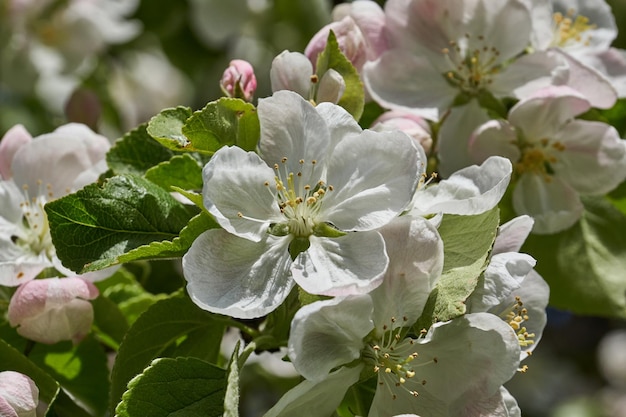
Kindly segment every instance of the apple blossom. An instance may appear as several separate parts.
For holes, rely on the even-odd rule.
[[[38,398],[39,394],[38,388],[32,379],[21,373],[13,371],[2,371],[0,374],[0,416],[5,417],[36,417],[36,409],[39,402]]]
[[[197,238],[183,259],[183,268],[191,298],[203,309],[242,318],[263,316],[280,305],[296,282],[307,292],[331,296],[364,293],[379,285],[388,264],[384,241],[377,230],[406,209],[418,184],[422,154],[407,135],[401,132],[377,132],[362,130],[343,108],[329,103],[322,103],[315,107],[294,92],[280,91],[269,98],[260,100],[258,111],[261,129],[259,155],[234,147],[225,147],[217,151],[203,170],[204,187],[203,192],[204,205],[223,229],[208,230]]]
[[[431,130],[426,120],[418,115],[409,111],[395,110],[385,112],[372,123],[372,129],[377,131],[392,130],[400,130],[406,133],[417,141],[422,147],[427,155],[431,153],[433,143]]]
[[[220,84],[222,90],[226,96],[240,98],[246,101],[250,102],[252,99],[256,90],[257,82],[254,72],[254,70],[250,63],[244,60],[236,59],[231,61],[230,62],[228,67],[224,72]]]
[[[19,334],[24,337],[42,343],[51,344],[64,340],[80,341],[90,330],[93,319],[93,308],[89,300],[95,299],[99,294],[98,290],[93,284],[78,277],[64,277],[33,280],[21,285],[11,299],[8,310],[8,318],[11,326],[16,327]]]
[[[271,83],[273,92],[281,90],[290,90],[296,92],[305,99],[309,99],[316,103],[325,102],[337,103],[341,99],[346,87],[343,77],[333,69],[328,69],[320,79],[314,74],[313,65],[305,55],[295,52],[284,51],[273,60],[270,72]]]
[[[87,127],[79,124],[69,124],[60,127],[51,133],[42,135],[31,140],[26,131],[18,127],[11,129],[2,141],[7,140],[7,146],[0,147],[2,180],[0,186],[0,285],[15,286],[32,279],[46,268],[54,267],[65,275],[75,275],[62,266],[52,244],[46,215],[43,207],[46,202],[65,195],[97,179],[98,175],[106,170],[104,157],[110,146],[109,141],[104,137],[96,134]]]
[[[430,292],[441,274],[443,263],[443,246],[438,234],[430,222],[418,217],[402,216],[380,229],[386,240],[390,264],[382,285],[368,294],[351,296],[316,302],[302,307],[293,318],[289,342],[289,355],[296,368],[306,379],[302,386],[324,384],[326,392],[345,392],[354,383],[349,379],[336,380],[333,375],[340,372],[349,373],[362,368],[377,380],[375,395],[368,416],[373,417],[412,413],[431,416],[473,416],[486,415],[467,411],[475,401],[487,404],[486,400],[498,395],[501,385],[515,374],[519,360],[519,343],[510,326],[496,316],[488,313],[467,314],[447,322],[435,323],[430,330],[417,337],[410,337],[410,328],[420,315]],[[293,409],[306,398],[298,397],[299,386],[288,393],[266,416],[283,416],[289,402]]]
[[[581,215],[583,208],[579,195],[600,195],[609,192],[626,178],[626,144],[612,126],[599,122],[572,119],[590,109],[590,103],[579,93],[565,86],[547,88],[518,103],[510,110],[508,120],[495,120],[485,123],[476,130],[470,143],[470,152],[476,161],[481,161],[490,155],[500,155],[508,157],[513,162],[517,179],[513,194],[513,206],[518,214],[528,214],[535,219],[534,233],[555,233],[573,225]]]

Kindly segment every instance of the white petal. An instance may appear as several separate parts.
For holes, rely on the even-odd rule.
[[[466,302],[469,311],[474,313],[487,311],[492,307],[502,303],[515,291],[520,288],[521,283],[530,272],[537,262],[530,256],[522,253],[512,252],[493,255],[478,284],[474,291]]]
[[[415,145],[409,136],[399,131],[376,132],[365,129],[359,136],[353,135],[345,138],[337,144],[328,165],[327,184],[333,186],[335,190],[326,192],[320,217],[332,223],[341,230],[370,230],[384,225],[404,210],[409,204],[426,163],[423,150]]]
[[[518,252],[532,229],[534,222],[531,216],[523,215],[515,218],[500,226],[498,232],[492,251],[493,255],[506,252]]]
[[[39,259],[34,258],[31,260],[21,260],[17,262],[13,261],[0,261],[0,285],[5,286],[18,286],[33,279],[47,267],[53,266],[44,262],[39,262]]]
[[[518,161],[521,155],[519,148],[516,144],[517,142],[517,130],[508,121],[502,120],[490,120],[477,128],[473,133],[470,139],[469,148],[469,153],[472,160],[476,163],[481,163],[491,156],[497,155],[505,157],[514,162]]]
[[[36,410],[39,400],[39,390],[34,381],[26,375],[13,371],[2,371],[0,374],[0,415],[9,417],[13,416],[22,417],[36,417]]]
[[[377,231],[351,233],[337,238],[319,238],[315,236],[310,236],[310,246],[306,251],[299,254],[295,260],[291,269],[294,280],[306,291],[313,294],[336,296],[367,293],[380,284],[388,264],[388,258],[385,252],[385,245],[382,237]]]
[[[500,387],[500,390],[490,397],[480,397],[472,401],[467,401],[460,414],[464,417],[521,417],[521,411],[517,405],[516,401],[508,392],[504,387]]]
[[[324,163],[329,150],[330,140],[330,133],[327,125],[312,104],[294,92],[284,90],[274,93],[271,97],[259,100],[258,112],[261,129],[261,138],[258,145],[261,156],[269,166],[280,165],[283,158],[288,157],[284,165],[287,172],[298,173],[301,169],[299,160],[303,160],[307,163],[313,160]],[[301,181],[311,182],[304,172]],[[319,176],[312,181],[320,180]]]
[[[183,273],[188,283],[187,288],[189,295],[196,304],[205,310],[238,318],[256,318],[267,314],[279,306],[287,296],[294,284],[289,274],[290,257],[287,250],[289,238],[278,239],[270,236],[259,242],[253,242],[233,235],[223,230],[213,229],[205,232],[196,239],[183,259]]]
[[[445,178],[453,174],[454,172],[473,164],[472,158],[470,157],[468,149],[471,136],[476,128],[491,119],[486,110],[482,109],[476,100],[471,100],[468,104],[461,106],[453,107],[442,126],[439,132],[439,155],[440,163],[438,169],[441,176]]]
[[[305,306],[297,312],[292,321],[288,349],[290,358],[298,372],[308,380],[321,381],[327,378],[331,370],[341,365],[347,364],[359,358],[364,347],[363,338],[374,329],[374,324],[371,318],[373,307],[371,298],[367,295],[361,295],[316,302]]]
[[[326,102],[327,103],[321,103],[316,106],[316,110],[324,120],[330,132],[330,144],[328,149],[329,153],[333,151],[335,147],[343,138],[353,134],[359,134],[362,130],[352,115],[351,115],[343,108],[334,104]]]
[[[563,58],[553,53],[540,51],[524,55],[516,59],[494,78],[493,82],[490,86],[490,91],[497,97],[512,97],[523,98],[531,94],[540,89],[553,84],[558,80],[567,80],[567,66]]]
[[[573,40],[562,48],[569,52],[573,52],[589,50],[606,50],[617,36],[617,27],[613,13],[608,3],[604,0],[553,0],[554,12],[561,12],[564,16],[570,11],[574,11],[574,19],[578,16],[583,16],[589,19],[589,23],[593,25],[590,29],[582,34],[580,41]]]
[[[595,195],[605,194],[617,187],[626,177],[626,141],[621,139],[616,129],[605,123],[580,120],[575,120],[563,127],[556,138],[565,146],[565,150],[556,155],[558,161],[552,165],[555,173],[577,191],[582,194]]]
[[[340,404],[348,389],[358,381],[362,366],[352,368],[343,367],[332,373],[324,381],[316,382],[305,380],[282,396],[278,403],[263,416],[265,417],[290,417],[294,416],[305,417],[315,417],[331,415]]]
[[[269,167],[254,152],[247,152],[237,147],[225,147],[218,150],[203,169],[203,200],[206,208],[223,228],[236,235],[251,240],[258,241],[262,239],[266,233],[267,228],[272,220],[279,220],[283,218],[270,188],[276,184],[274,171]],[[269,187],[264,184],[269,183]]]
[[[583,62],[602,73],[611,83],[618,95],[618,98],[622,98],[626,97],[626,51],[614,48],[610,48],[597,54],[592,54],[579,57]]]
[[[19,124],[9,129],[5,134],[0,141],[0,179],[6,180],[12,177],[11,164],[14,155],[20,147],[30,142],[32,138],[29,132],[25,129],[23,125]]]
[[[443,266],[443,242],[436,228],[424,218],[405,215],[394,220],[379,230],[385,240],[386,248],[389,259],[389,265],[382,284],[371,292],[374,305],[376,328],[381,329],[383,324],[389,324],[391,317],[406,318],[400,325],[404,326],[413,324],[419,317],[431,291],[441,274]]]
[[[0,218],[11,224],[18,225],[22,223],[23,211],[21,205],[20,205],[26,198],[23,190],[18,187],[13,180],[8,180],[6,181],[0,181]],[[0,225],[0,233],[2,233],[2,228]]]
[[[473,215],[482,213],[495,207],[501,199],[507,189],[512,171],[512,166],[509,159],[493,156],[488,159],[480,166],[473,165],[456,172],[447,179],[417,192],[414,201],[414,213],[424,214],[441,212],[451,214]]]
[[[517,214],[529,214],[535,221],[533,232],[540,234],[551,234],[567,229],[577,222],[581,215],[584,208],[577,193],[569,186],[557,177],[551,177],[551,182],[546,182],[540,175],[526,174],[521,176],[513,192],[513,205]]]
[[[313,73],[313,67],[309,59],[301,53],[297,52],[282,51],[272,62],[270,72],[270,76],[272,91],[276,92],[280,90],[290,90],[295,92],[308,99],[310,94],[311,84],[311,76]]]

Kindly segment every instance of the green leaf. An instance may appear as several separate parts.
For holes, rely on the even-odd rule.
[[[93,416],[104,416],[107,410],[109,385],[109,373],[107,363],[107,357],[102,347],[92,336],[88,336],[75,346],[70,342],[64,342],[51,345],[36,344],[30,354],[31,360],[45,370],[59,382],[63,388],[74,400],[77,405],[86,410]]]
[[[585,209],[579,222],[569,229],[559,234],[546,236],[531,235],[523,249],[527,251],[537,259],[537,270],[549,284],[551,292],[550,302],[552,306],[579,314],[611,317],[626,318],[626,282],[623,277],[626,270],[626,217],[603,198],[583,198]]]
[[[178,107],[165,109],[155,116],[148,122],[147,133],[166,148],[176,151],[191,151],[189,140],[184,134],[182,130],[186,120],[191,116],[192,111],[189,107],[179,106]]]
[[[111,384],[111,410],[117,404],[126,388],[127,383],[136,375],[140,373],[153,359],[165,353],[166,349],[170,348],[167,353],[171,355],[178,355],[177,346],[183,346],[186,354],[190,349],[190,345],[197,343],[204,353],[204,358],[213,361],[217,360],[224,324],[216,316],[197,307],[187,296],[179,294],[170,298],[157,302],[139,317],[128,332],[120,347],[112,373]],[[194,332],[196,337],[190,337]]]
[[[343,95],[337,104],[344,108],[347,111],[358,121],[363,113],[364,107],[364,87],[357,71],[349,60],[345,56],[340,49],[335,34],[330,30],[325,50],[318,55],[316,71],[319,81],[329,69],[333,69],[339,73],[345,81],[346,87]]]
[[[209,229],[220,227],[209,214],[203,211],[191,219],[187,225],[180,231],[180,235],[171,241],[156,241],[147,245],[141,246],[125,254],[119,256],[118,261],[122,263],[139,260],[146,260],[180,258],[187,252],[193,242],[200,234]]]
[[[49,405],[54,402],[59,392],[59,384],[47,373],[26,357],[0,338],[0,371],[9,370],[19,372],[28,376],[35,382],[39,390],[39,397],[40,401]]]
[[[94,313],[94,320],[93,325],[97,336],[110,347],[117,350],[125,334],[129,327],[129,322],[124,315],[116,303],[101,294],[99,297],[92,301]]]
[[[109,151],[106,156],[106,160],[109,167],[117,175],[127,174],[142,175],[149,169],[155,165],[168,160],[175,154],[172,151],[164,147],[147,133],[146,128],[147,124],[142,124],[119,139]]]
[[[415,329],[429,328],[432,323],[439,321],[447,321],[464,314],[466,310],[465,301],[475,288],[479,278],[487,265],[488,258],[496,236],[499,222],[499,211],[497,207],[487,212],[479,215],[468,216],[456,215],[444,215],[443,220],[439,228],[439,232],[444,242],[444,263],[443,272],[435,288],[430,295],[421,318],[416,323]]]
[[[171,187],[174,186],[189,190],[202,189],[203,185],[202,176],[202,168],[196,160],[188,154],[175,156],[168,161],[163,162],[149,169],[145,174],[145,178],[162,187],[168,191],[171,191]]]
[[[191,143],[191,147],[201,153],[211,154],[224,146],[235,145],[247,151],[254,151],[261,133],[256,108],[251,104],[239,99],[229,98],[222,98],[216,101],[208,103],[203,109],[195,112],[182,127],[182,131]]]
[[[177,201],[166,191],[155,184],[140,177],[129,175],[109,178],[102,187],[92,184],[77,192],[46,204],[45,208],[50,225],[52,239],[59,257],[67,268],[80,272],[85,272],[104,268],[121,262],[118,257],[136,248],[153,242],[174,239],[187,224],[190,215],[186,207]]]
[[[177,359],[161,358],[154,360],[148,368],[129,383],[129,389],[124,395],[122,401],[116,409],[116,417],[142,417],[194,416],[221,417],[224,410],[223,403],[226,387],[225,371],[211,364],[195,358],[186,358],[182,357]]]

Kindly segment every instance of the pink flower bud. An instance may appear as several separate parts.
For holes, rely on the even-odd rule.
[[[18,124],[9,129],[0,141],[0,177],[5,180],[12,178],[11,163],[14,155],[20,147],[32,140],[32,137],[27,130],[23,126]]]
[[[24,337],[41,343],[52,344],[64,340],[80,341],[90,330],[93,319],[93,308],[89,301],[97,297],[99,293],[97,288],[93,284],[76,277],[68,277],[66,278],[57,278],[41,279],[30,281],[20,286],[11,299],[8,310],[8,318],[12,327],[18,326],[16,331]]]
[[[247,61],[241,60],[232,60],[223,75],[220,84],[222,90],[226,96],[231,97],[240,98],[248,102],[252,100],[257,87],[257,81],[255,76],[253,67]]]
[[[270,71],[270,76],[272,91],[275,92],[281,90],[290,90],[296,92],[306,99],[310,99],[311,85],[311,77],[313,73],[313,68],[306,56],[298,52],[290,52],[286,50],[275,57],[272,63]]]
[[[305,54],[315,66],[318,54],[324,50],[329,33],[332,29],[337,39],[340,48],[356,69],[360,72],[365,62],[377,59],[387,48],[386,38],[384,33],[385,17],[383,10],[374,1],[353,1],[349,6],[344,4],[338,6],[333,13],[337,20],[327,25],[315,34],[305,49]]]
[[[35,384],[29,377],[18,372],[10,371],[4,371],[0,373],[0,416],[7,417],[36,417],[36,410],[38,403],[39,390]]]
[[[430,127],[426,121],[421,117],[408,111],[394,110],[384,113],[372,123],[372,129],[377,131],[390,130],[400,130],[412,137],[423,147],[426,154],[430,153],[432,146],[432,140]]]

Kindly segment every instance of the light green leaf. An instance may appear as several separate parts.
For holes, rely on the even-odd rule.
[[[138,374],[155,358],[163,355],[176,356],[182,353],[188,354],[193,344],[203,352],[203,358],[213,362],[217,360],[224,325],[218,317],[197,307],[187,296],[179,294],[170,298],[157,302],[139,317],[128,332],[120,347],[112,373],[110,404],[113,409],[126,389],[126,385],[134,376]]]
[[[93,416],[102,416],[106,414],[108,404],[109,374],[107,363],[107,357],[101,345],[92,336],[88,336],[75,346],[69,341],[51,345],[37,344],[29,354],[30,359],[58,381],[66,392],[70,394],[76,404]]]
[[[337,104],[344,108],[347,111],[358,121],[363,113],[364,105],[364,87],[357,71],[352,64],[341,51],[335,35],[332,31],[330,31],[324,51],[318,55],[316,71],[319,81],[329,69],[333,69],[339,73],[345,81],[346,87],[343,95]]]
[[[59,385],[56,380],[25,356],[0,338],[0,371],[9,370],[19,372],[28,376],[35,382],[39,390],[39,400],[50,405],[55,401],[59,392]]]
[[[168,160],[175,154],[172,151],[164,147],[147,133],[146,128],[147,124],[142,124],[119,139],[109,151],[106,156],[106,160],[110,169],[117,175],[126,174],[142,175],[149,169],[155,165]]]
[[[202,168],[198,162],[188,154],[175,156],[168,161],[163,162],[149,169],[145,174],[145,178],[162,187],[168,191],[171,191],[171,187],[174,186],[189,190],[202,189],[203,184],[202,179]]]
[[[223,146],[235,145],[245,150],[251,151],[255,150],[260,134],[260,128],[256,108],[251,104],[239,99],[229,98],[222,98],[216,101],[208,103],[203,109],[195,112],[186,122],[181,130],[191,143],[191,147],[201,153],[212,154]]]
[[[189,107],[179,106],[175,108],[170,108],[163,110],[157,115],[151,118],[147,127],[147,133],[166,148],[177,151],[192,151],[189,141],[183,133],[182,128],[186,120],[191,116],[192,111]]]
[[[432,323],[439,321],[447,321],[464,314],[466,310],[465,301],[475,288],[479,278],[487,265],[488,258],[496,236],[499,222],[499,212],[497,207],[487,212],[479,215],[468,216],[454,215],[444,215],[443,220],[439,228],[439,232],[444,242],[444,265],[442,275],[429,297],[422,316],[418,321],[415,327],[418,331],[424,328],[429,328]]]
[[[78,272],[97,270],[122,262],[118,257],[136,248],[153,242],[174,239],[186,225],[191,216],[185,206],[177,201],[166,191],[155,184],[140,177],[129,175],[107,179],[102,187],[92,184],[77,192],[46,204],[45,208],[50,225],[52,239],[59,257],[66,267]]]
[[[626,268],[626,216],[601,197],[583,199],[585,210],[582,217],[576,225],[558,235],[544,236],[531,235],[523,249],[527,251],[537,259],[537,270],[549,284],[551,292],[550,305],[579,314],[622,318],[626,318],[626,281],[624,275]]]
[[[125,392],[122,401],[116,409],[116,416],[123,417],[145,417],[192,416],[221,417],[224,410],[223,404],[226,387],[226,372],[222,369],[198,359],[181,357],[176,359],[166,358],[160,358],[153,361],[148,368],[129,383],[129,390]]]

